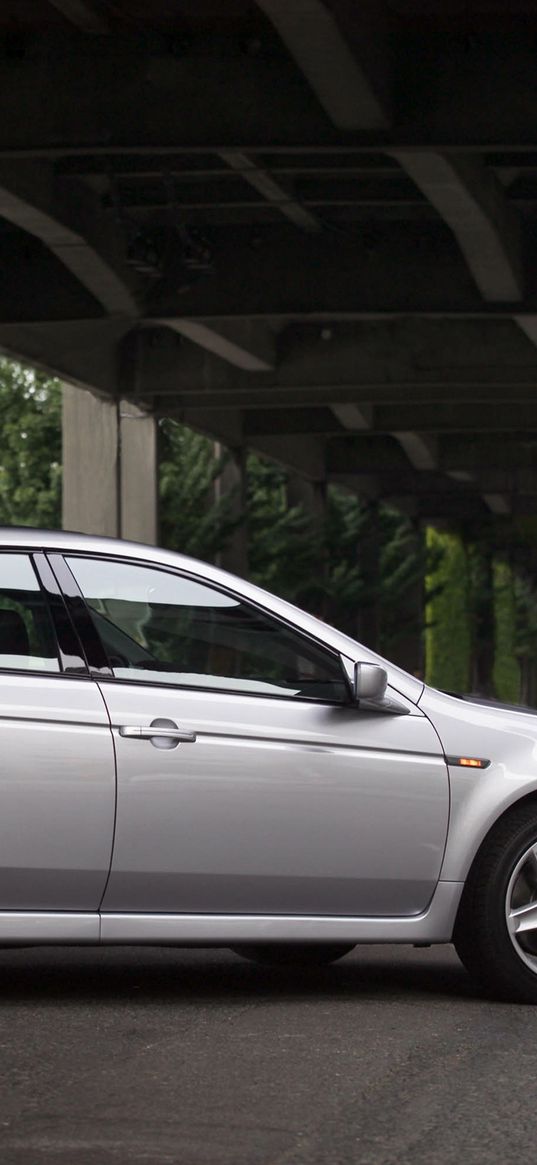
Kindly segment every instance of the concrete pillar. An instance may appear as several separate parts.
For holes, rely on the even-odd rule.
[[[122,401],[120,405],[120,517],[121,537],[154,545],[158,540],[158,470],[157,427],[155,419],[127,401]]]
[[[62,525],[64,529],[113,537],[119,536],[119,521],[118,460],[119,444],[117,403],[101,400],[84,390],[65,384],[63,388],[63,472]]]
[[[69,385],[63,385],[63,481],[62,524],[64,529],[113,537],[123,537],[151,544],[157,541],[157,497],[158,491],[156,422],[129,403],[102,400],[83,390]]]
[[[229,456],[221,472],[215,481],[215,500],[219,500],[226,495],[231,495],[232,512],[238,523],[226,546],[217,556],[217,563],[224,569],[243,577],[248,576],[248,540],[246,518],[246,480],[245,465],[246,451],[241,447],[227,450]],[[220,458],[226,453],[226,449],[217,441],[214,447],[216,458]]]

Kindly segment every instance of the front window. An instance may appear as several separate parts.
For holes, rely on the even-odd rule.
[[[158,569],[130,564],[76,557],[67,561],[87,602],[116,678],[252,693],[342,702],[348,698],[340,660],[293,630],[236,597],[205,584]]]

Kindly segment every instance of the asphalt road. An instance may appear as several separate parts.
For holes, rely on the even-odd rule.
[[[408,1165],[535,1162],[537,1125],[537,1009],[483,1001],[476,997],[451,947],[424,950],[377,946],[360,949],[332,968],[310,973],[260,969],[225,951],[43,949],[0,953],[0,1165],[139,1165]]]

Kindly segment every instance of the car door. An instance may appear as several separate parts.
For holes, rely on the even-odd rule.
[[[0,910],[63,911],[97,911],[103,894],[111,859],[115,802],[115,772],[112,735],[103,698],[80,658],[80,649],[53,578],[48,569],[49,594],[40,583],[33,557],[25,553],[1,552],[0,557]],[[57,638],[51,604],[55,600],[59,619],[63,618],[62,643]]]
[[[427,718],[409,703],[405,716],[361,710],[351,703],[340,658],[326,647],[231,592],[172,571],[139,563],[70,556],[68,561],[108,653],[111,675],[99,681],[111,717],[118,764],[117,826],[110,879],[103,903],[103,911],[357,915],[413,914],[427,907],[438,878],[447,828],[448,804],[447,774],[438,739]]]

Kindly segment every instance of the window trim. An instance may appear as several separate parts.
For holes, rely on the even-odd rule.
[[[354,703],[349,677],[342,662],[341,653],[325,644],[322,640],[300,628],[290,621],[248,598],[244,599],[233,590],[219,583],[214,583],[189,571],[160,563],[148,562],[140,558],[124,557],[120,555],[104,555],[98,552],[66,550],[53,556],[62,559],[63,568],[60,574],[55,571],[63,590],[64,572],[68,572],[69,579],[76,589],[76,603],[70,612],[86,653],[87,649],[85,637],[88,621],[91,625],[90,637],[98,640],[107,666],[96,669],[90,664],[90,671],[93,676],[115,684],[134,684],[141,687],[164,688],[171,690],[201,692],[258,699],[272,699],[334,707],[346,707]],[[161,571],[206,586],[240,601],[321,650],[337,664],[340,670],[347,700],[331,700],[324,698],[285,695],[267,692],[251,692],[205,686],[171,683],[135,678],[116,677],[109,663],[105,647],[91,618],[90,609],[68,564],[67,558],[91,559],[103,562],[131,565]],[[81,608],[80,600],[85,611],[80,624]]]
[[[68,633],[66,624],[63,631],[59,631],[57,613],[61,625],[60,604],[66,614],[63,597],[59,589],[55,593],[44,580],[41,573],[41,559],[45,561],[45,553],[38,547],[21,546],[0,547],[0,556],[13,555],[27,558],[34,572],[40,594],[49,613],[59,668],[58,672],[39,668],[0,667],[0,678],[10,676],[19,676],[53,680],[76,679],[91,680],[85,661],[81,655],[80,660],[84,669],[83,671],[69,671],[64,665],[65,653],[64,649],[68,642]],[[73,627],[73,648],[78,642],[78,637]]]
[[[49,608],[58,650],[61,674],[87,677],[89,673],[88,664],[78,635],[72,621],[59,585],[46,556],[41,550],[31,555],[35,572]]]
[[[89,608],[63,553],[59,552],[47,552],[46,559],[59,587],[69,615],[81,644],[89,672],[94,678],[106,676],[108,678],[114,676],[103,644],[91,617]],[[103,560],[100,554],[91,556]],[[77,557],[87,557],[83,553]]]

